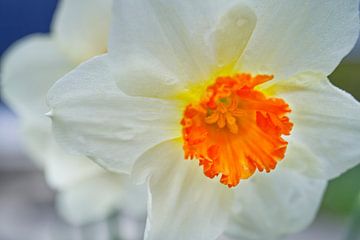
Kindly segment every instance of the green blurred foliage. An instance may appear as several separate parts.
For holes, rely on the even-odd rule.
[[[337,214],[346,215],[351,214],[357,201],[360,191],[360,166],[357,166],[339,177],[331,181],[325,195],[322,208],[325,210],[330,211]],[[360,100],[360,61],[358,62],[344,62],[330,75],[330,79],[335,85],[344,90],[350,93],[358,100]],[[341,151],[346,151],[346,149],[341,149]]]
[[[351,224],[350,223],[348,234],[346,239],[349,240],[351,240],[360,239],[360,200],[360,194],[359,194],[355,202],[354,207]]]
[[[360,59],[359,62],[351,62],[347,61],[340,64],[334,72],[329,77],[332,83],[333,83],[340,88],[352,94],[356,99],[360,101]]]

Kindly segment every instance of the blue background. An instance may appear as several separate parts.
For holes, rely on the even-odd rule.
[[[51,22],[52,16],[57,4],[58,0],[0,0],[0,58],[4,52],[12,43],[26,35],[37,32],[48,32]]]

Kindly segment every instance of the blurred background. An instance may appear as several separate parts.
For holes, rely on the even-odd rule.
[[[38,240],[57,239],[61,240],[84,239],[112,239],[104,233],[108,232],[109,223],[95,223],[79,228],[72,227],[57,216],[54,206],[54,193],[47,187],[43,174],[26,155],[18,128],[16,116],[2,103],[0,94],[0,240]],[[360,233],[360,165],[331,182],[325,195],[321,209],[314,223],[303,232],[288,238],[288,240],[360,240],[359,236],[354,234],[355,229]],[[57,0],[0,0],[0,59],[6,49],[17,40],[29,34],[37,32],[48,32],[53,13],[57,4]],[[330,77],[331,81],[336,85],[349,92],[360,101],[360,40],[353,50]],[[125,232],[127,236],[135,240],[140,238],[142,229],[133,224],[128,223],[126,217],[116,217],[115,228],[120,234]]]

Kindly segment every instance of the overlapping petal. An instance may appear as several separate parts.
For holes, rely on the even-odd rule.
[[[115,11],[119,11],[115,23],[111,40],[113,47],[109,53],[115,61],[114,71],[116,75],[116,80],[122,92],[135,96],[160,97],[166,98],[173,97],[179,93],[188,91],[189,85],[193,82],[206,81],[210,79],[213,74],[225,66],[235,63],[240,56],[248,41],[256,22],[256,17],[251,9],[246,6],[235,1],[230,1],[221,5],[219,1],[210,2],[202,14],[190,15],[188,11],[190,7],[202,6],[197,2],[183,1],[179,6],[172,1],[139,1],[121,2],[115,6]],[[144,17],[136,19],[137,14]],[[148,7],[139,7],[143,3]],[[194,23],[194,26],[187,25]],[[116,67],[118,64],[121,68]]]
[[[209,72],[209,68],[212,63],[213,59],[206,50],[206,44],[203,38],[204,30],[209,28],[209,20],[213,15],[214,11],[208,11],[216,3],[224,1],[214,1],[214,3],[209,2],[209,6],[206,10],[200,1],[165,1],[159,0],[153,1],[139,0],[131,1],[122,0],[114,2],[114,24],[111,32],[110,45],[110,54],[120,66],[127,59],[129,55],[139,54],[143,56],[157,59],[169,69],[185,79],[197,79]],[[192,14],[193,9],[199,9],[198,14]]]
[[[280,239],[287,235],[301,230],[311,223],[316,213],[321,202],[322,196],[326,186],[326,181],[312,179],[296,172],[285,168],[281,168],[269,174],[259,174],[240,185],[235,190],[235,198],[233,210],[225,233],[234,239],[243,239],[254,240],[267,239],[271,240]]]
[[[45,176],[48,184],[55,189],[60,191],[65,188],[77,183],[82,180],[94,175],[101,173],[106,173],[106,171],[86,157],[79,155],[70,155],[58,146],[51,131],[51,122],[44,114],[43,116],[39,115],[38,118],[27,120],[21,122],[22,130],[26,148],[35,162],[37,162],[45,171]]]
[[[134,178],[138,181],[148,180],[149,192],[148,215],[145,237],[146,240],[164,240],[168,239],[179,240],[187,239],[200,240],[216,239],[222,232],[225,227],[229,213],[233,193],[226,187],[216,183],[216,181],[205,178],[201,170],[196,162],[184,160],[181,142],[176,140],[165,142],[151,149],[142,156],[134,166]]]
[[[52,28],[54,37],[61,50],[70,57],[75,64],[78,64],[94,56],[107,52],[107,44],[109,33],[111,12],[112,0],[63,0],[59,2],[58,10],[55,15]]]
[[[215,54],[217,66],[220,70],[225,67],[229,65],[234,65],[239,59],[247,45],[256,26],[257,22],[257,17],[254,11],[242,2],[233,5],[218,18],[214,27],[210,30],[211,32],[212,48]]]
[[[43,154],[47,161],[46,162],[44,167],[45,171],[45,174],[48,184],[54,188],[60,191],[69,187],[94,176],[107,173],[105,170],[89,159],[81,155],[69,155],[62,149],[59,146],[55,141],[54,137],[51,132],[51,127],[48,129],[50,134],[47,139],[49,143],[49,147],[43,150]]]
[[[106,60],[106,56],[94,58],[83,64],[77,69],[67,75],[56,83],[49,92],[48,99],[49,104],[52,109],[50,114],[53,120],[53,129],[59,143],[68,149],[95,159],[99,163],[114,171],[123,172],[128,172],[137,158],[145,151],[160,142],[180,136],[181,130],[178,123],[181,112],[173,102],[158,99],[138,97],[130,97],[120,92],[116,85]]]
[[[257,23],[253,34],[238,64],[238,69],[242,71],[254,73],[267,73],[274,74],[276,78],[283,79],[287,78],[301,72],[310,71],[323,73],[327,75],[331,73],[343,58],[353,47],[358,37],[360,25],[359,22],[359,0],[336,1],[320,0],[315,1],[311,0],[301,1],[275,0],[250,0],[246,1],[255,12],[257,19]]]
[[[271,91],[286,100],[290,105],[293,111],[290,117],[294,123],[294,128],[289,140],[289,148],[283,164],[306,174],[320,178],[326,179],[330,179],[338,176],[345,171],[360,163],[360,103],[349,94],[344,91],[337,88],[330,83],[327,78],[321,75],[308,73],[299,75],[287,81],[282,81],[276,84]]]
[[[157,88],[153,92],[146,92],[155,84],[159,85],[161,90],[173,90],[186,83],[206,81],[220,67],[239,57],[242,50],[245,46],[256,21],[253,13],[249,8],[235,0],[229,1],[218,0],[205,3],[201,1],[165,1],[161,0],[151,1],[140,0],[132,1],[121,0],[114,3],[114,22],[111,33],[109,52],[115,66],[124,66],[124,68],[115,68],[115,72],[119,72],[118,83],[122,91],[132,95],[149,94],[153,96],[160,92]],[[143,69],[146,74],[150,74],[150,78],[143,78],[139,76]],[[134,82],[130,84],[129,79],[123,76],[129,76]],[[231,51],[224,48],[230,43]],[[146,89],[141,91],[138,84]],[[242,44],[236,44],[239,40]],[[128,73],[128,68],[132,73]]]

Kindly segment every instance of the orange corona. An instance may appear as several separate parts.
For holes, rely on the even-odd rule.
[[[273,76],[265,75],[258,75],[254,77],[248,74],[238,74],[234,76],[218,77],[213,85],[208,86],[200,101],[186,106],[182,121],[185,159],[198,159],[205,175],[211,178],[221,175],[220,182],[230,187],[236,186],[242,179],[246,179],[253,175],[256,170],[269,172],[276,167],[278,161],[284,158],[287,143],[281,136],[289,135],[293,125],[287,115],[291,110],[286,102],[281,99],[268,97],[259,90],[253,89],[260,84],[272,80]]]

